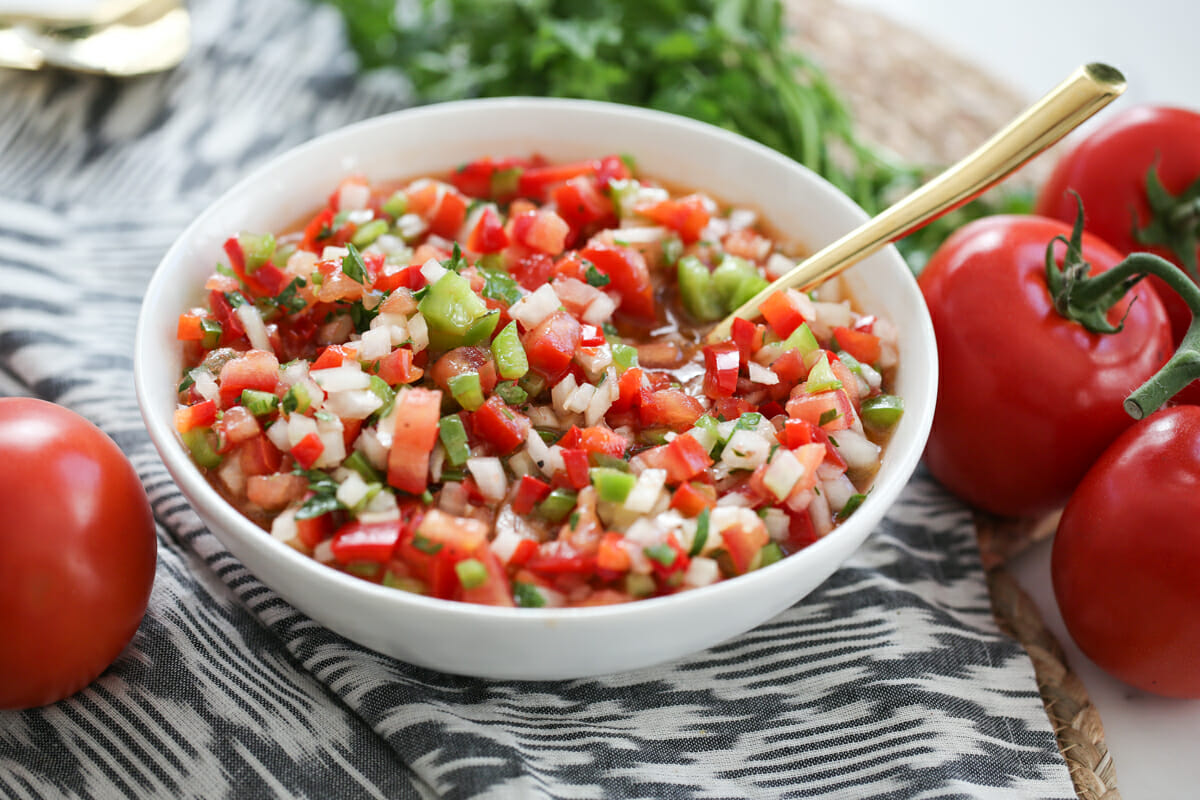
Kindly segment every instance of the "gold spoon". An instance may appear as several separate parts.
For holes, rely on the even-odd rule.
[[[1067,134],[1125,91],[1125,78],[1117,68],[1095,62],[1078,68],[1072,75],[961,161],[868,221],[812,255],[747,301],[714,327],[705,339],[708,344],[729,339],[734,318],[752,319],[758,315],[760,304],[777,291],[793,287],[805,292],[836,275],[895,240],[918,229],[944,213],[974,198]]]
[[[125,13],[101,24],[78,26],[39,25],[29,20],[15,19],[8,25],[0,24],[0,67],[34,70],[47,66],[122,77],[138,75],[165,70],[176,66],[186,54],[189,46],[190,17],[181,0],[145,0],[132,7],[125,3]]]

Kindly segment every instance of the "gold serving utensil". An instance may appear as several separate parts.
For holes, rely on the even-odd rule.
[[[708,344],[729,339],[734,318],[752,319],[758,315],[760,303],[776,292],[789,287],[807,291],[881,249],[987,190],[1093,115],[1125,91],[1126,82],[1121,72],[1112,66],[1093,62],[1080,68],[968,156],[876,216],[810,256],[732,312],[705,337]]]
[[[21,19],[0,27],[0,67],[34,70],[49,66],[85,72],[125,77],[166,70],[177,65],[187,53],[190,37],[190,17],[181,0],[145,0],[122,15],[97,26],[50,26]]]

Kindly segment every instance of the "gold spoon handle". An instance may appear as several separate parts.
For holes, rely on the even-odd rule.
[[[710,343],[728,339],[734,318],[751,319],[758,315],[760,304],[772,294],[785,288],[811,289],[899,238],[918,229],[944,213],[976,197],[1068,133],[1125,91],[1125,78],[1116,68],[1095,62],[1078,68],[1072,75],[965,158],[873,218],[804,260],[724,318],[705,338]]]

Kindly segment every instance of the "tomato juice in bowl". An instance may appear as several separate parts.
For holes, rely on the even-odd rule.
[[[176,337],[180,313],[194,304],[228,237],[240,231],[280,231],[307,215],[349,175],[359,174],[374,182],[416,175],[439,175],[487,156],[540,153],[554,164],[627,152],[646,173],[672,185],[699,189],[733,206],[758,208],[773,229],[812,248],[856,225],[863,214],[832,187],[778,154],[708,126],[657,113],[596,103],[513,99],[450,104],[396,114],[347,128],[289,153],[253,175],[219,201],[187,231],[165,259],[149,289],[139,328],[137,367],[139,396],[154,440],[181,488],[214,532],[261,579],[310,616],[369,647],[423,665],[454,672],[495,677],[549,678],[578,676],[645,666],[710,645],[760,622],[799,599],[833,571],[865,537],[905,483],[920,454],[932,407],[933,351],[927,316],[903,263],[891,250],[865,262],[845,277],[862,310],[895,323],[901,360],[895,371],[895,393],[904,397],[906,410],[895,431],[865,503],[832,534],[777,563],[704,588],[602,608],[491,608],[440,600],[381,587],[329,569],[265,533],[226,502],[192,465],[173,431],[177,384],[184,365]],[[647,634],[630,640],[631,628]]]

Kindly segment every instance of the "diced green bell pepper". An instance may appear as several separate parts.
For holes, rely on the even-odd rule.
[[[476,588],[483,585],[488,579],[487,569],[481,561],[473,558],[467,558],[455,564],[455,571],[463,588],[468,589]]]
[[[240,398],[240,403],[256,417],[264,416],[273,412],[278,408],[279,400],[274,393],[250,389],[243,389]]]
[[[447,459],[453,466],[462,466],[470,456],[468,439],[463,422],[456,413],[442,418],[439,423],[439,438],[447,452]]]
[[[242,232],[238,237],[238,242],[243,254],[245,270],[247,274],[252,274],[271,259],[275,252],[276,242],[274,235],[270,233],[256,234]]]
[[[375,219],[366,223],[357,229],[351,239],[351,243],[360,248],[365,248],[371,244],[382,235],[388,232],[389,226],[388,221],[381,219]]]
[[[456,375],[448,379],[447,384],[453,397],[461,406],[469,411],[474,411],[484,404],[485,398],[481,386],[480,375],[475,372]]]
[[[623,503],[626,499],[636,483],[637,479],[633,474],[606,467],[595,467],[590,469],[589,474],[592,483],[596,489],[599,499],[615,503]]]
[[[862,401],[861,416],[865,425],[877,430],[887,430],[893,427],[900,419],[904,410],[903,398],[893,395],[881,394]]]
[[[830,365],[827,354],[822,353],[810,371],[805,383],[807,393],[812,394],[842,388],[842,383],[835,376]]]
[[[463,345],[476,343],[489,337],[499,320],[499,312],[489,310],[484,302],[472,289],[468,280],[453,272],[447,272],[429,287],[418,307],[428,326],[431,346],[439,350],[447,350]]]
[[[182,440],[191,453],[193,460],[200,466],[207,469],[213,469],[220,465],[222,458],[215,450],[210,440],[212,429],[207,427],[196,427],[182,434]]]
[[[683,305],[689,314],[700,321],[711,321],[719,319],[725,314],[724,309],[712,286],[712,277],[707,267],[698,259],[693,256],[687,256],[678,261],[678,284]]]
[[[562,522],[575,507],[577,496],[575,492],[560,488],[552,491],[537,507],[540,514],[552,523]]]
[[[491,349],[499,375],[506,380],[515,380],[524,376],[529,371],[529,365],[525,351],[520,339],[515,322],[511,322],[491,341]]]
[[[407,211],[407,198],[403,191],[398,190],[386,201],[382,204],[381,209],[387,214],[394,219],[404,215]]]
[[[622,372],[638,365],[637,349],[633,346],[621,343],[613,343],[611,349],[614,363],[619,367]]]

